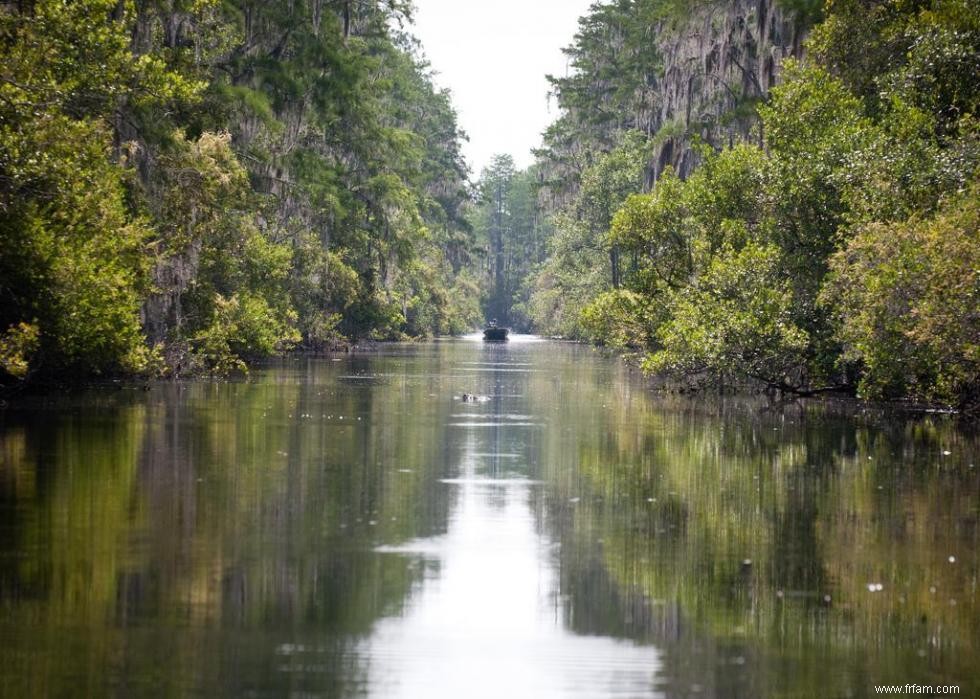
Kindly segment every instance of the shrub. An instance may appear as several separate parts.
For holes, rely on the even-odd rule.
[[[833,309],[838,325],[838,334],[845,347],[845,360],[861,363],[865,372],[859,388],[866,397],[896,397],[906,395],[920,399],[962,405],[975,404],[980,394],[980,182],[975,181],[966,192],[943,203],[933,217],[914,216],[898,224],[870,223],[859,228],[844,250],[832,257],[830,278],[820,297],[823,304]]]

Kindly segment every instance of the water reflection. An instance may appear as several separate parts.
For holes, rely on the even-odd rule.
[[[946,418],[907,419],[828,404],[658,396],[621,363],[581,347],[518,340],[503,346],[463,340],[398,347],[338,358],[295,358],[258,371],[246,382],[160,385],[149,392],[114,390],[17,403],[0,414],[0,695],[5,696],[536,696],[868,696],[876,683],[959,684],[963,696],[979,695],[980,621],[977,596],[980,502],[977,434]],[[463,392],[487,396],[484,402],[461,402]]]
[[[378,549],[388,554],[416,557],[431,572],[403,615],[381,621],[363,651],[372,664],[371,694],[381,697],[555,697],[652,696],[659,655],[653,648],[600,635],[577,635],[569,630],[556,576],[560,543],[538,530],[545,504],[542,481],[533,479],[527,459],[534,455],[535,437],[514,427],[544,427],[544,422],[525,422],[529,385],[504,382],[502,375],[513,371],[505,360],[479,363],[489,368],[479,387],[491,394],[484,412],[453,413],[449,427],[468,428],[459,442],[461,449],[457,476],[441,481],[456,496],[446,535]],[[484,351],[507,355],[498,347]]]

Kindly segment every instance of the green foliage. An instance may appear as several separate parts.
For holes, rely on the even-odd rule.
[[[652,337],[647,329],[651,317],[648,305],[625,302],[632,294],[605,293],[622,288],[656,297],[661,289],[683,283],[691,272],[692,258],[690,220],[681,192],[685,186],[668,168],[650,195],[635,194],[642,189],[649,142],[637,133],[625,134],[621,143],[584,172],[578,194],[565,212],[555,216],[556,232],[550,242],[550,257],[542,267],[531,304],[539,326],[557,334],[636,346],[642,337]],[[600,316],[605,309],[617,315],[608,328]],[[629,329],[638,333],[634,338],[609,339]],[[629,321],[626,316],[631,308],[642,315]]]
[[[824,10],[825,0],[776,0],[777,5],[790,12],[796,17],[798,22],[807,26],[811,26],[821,20],[824,15]]]
[[[718,152],[705,152],[701,164],[684,183],[682,198],[687,211],[697,229],[695,238],[707,252],[713,253],[726,243],[738,248],[750,237],[762,239],[769,236],[772,224],[768,209],[769,161],[763,150],[753,145],[742,143]]]
[[[976,76],[980,22],[975,4],[968,0],[933,0],[929,2],[866,2],[862,0],[834,0],[825,21],[816,27],[809,45],[813,56],[864,102],[870,114],[877,115],[897,91],[914,97],[914,104],[925,109],[939,118],[940,123],[952,123],[965,114],[975,113],[977,94]]]
[[[538,327],[549,333],[578,338],[589,337],[580,319],[583,311],[599,294],[621,286],[624,275],[620,240],[610,234],[613,216],[618,207],[633,193],[642,190],[645,164],[648,156],[648,141],[639,133],[627,133],[615,148],[597,158],[596,162],[582,174],[580,190],[566,210],[554,217],[554,233],[549,242],[549,257],[539,271],[530,303],[533,317]]]
[[[554,124],[545,137],[547,155],[560,161],[565,153],[572,154],[563,147],[562,140],[569,137],[579,144],[588,143],[591,153],[608,151],[622,132],[645,129],[643,113],[649,109],[657,80],[662,74],[664,60],[650,35],[670,25],[683,22],[698,5],[685,0],[614,0],[594,4],[580,20],[573,44],[564,50],[572,69],[565,77],[549,77],[553,92],[566,114]],[[711,1],[700,5],[717,4]]]
[[[891,395],[917,395],[934,399],[959,395],[941,387],[957,383],[934,368],[920,380],[896,381],[884,367],[906,366],[914,355],[908,342],[886,341],[908,333],[870,332],[869,312],[884,326],[899,324],[900,306],[870,303],[872,294],[844,293],[870,273],[865,267],[839,267],[834,287],[841,297],[852,299],[846,310],[836,308],[826,290],[818,303],[831,256],[847,239],[860,249],[882,245],[893,225],[873,222],[900,220],[930,206],[940,192],[956,185],[970,169],[967,162],[950,163],[945,151],[935,142],[927,113],[914,107],[911,112],[896,101],[877,124],[864,115],[861,104],[842,84],[820,68],[787,65],[786,80],[761,112],[768,139],[769,155],[745,145],[708,156],[686,183],[666,172],[652,194],[632,198],[617,215],[613,230],[627,250],[635,250],[640,260],[637,288],[657,298],[669,290],[669,319],[659,330],[648,365],[649,370],[748,375],[775,386],[803,389],[850,381],[851,365],[839,362],[842,341],[849,348],[844,359],[863,361],[868,374],[862,385],[866,395],[884,395],[883,384],[892,386]],[[952,367],[970,360],[968,341],[943,345],[952,352],[943,357]],[[975,324],[962,303],[954,314],[962,328]],[[967,270],[970,262],[961,255],[948,257]],[[831,311],[849,331],[836,333]],[[925,256],[921,249],[905,259]]]
[[[662,348],[651,355],[643,365],[648,371],[687,374],[746,375],[772,385],[798,385],[807,346],[807,334],[791,321],[792,293],[780,273],[780,251],[774,246],[750,242],[737,251],[724,247],[694,283],[671,293],[668,300],[669,318],[656,332]]]
[[[819,66],[798,64],[790,61],[785,64],[785,82],[773,90],[769,103],[760,110],[770,154],[766,166],[772,228],[771,238],[781,251],[781,263],[790,281],[793,295],[792,313],[794,322],[807,332],[811,341],[809,367],[811,375],[817,383],[830,382],[839,348],[835,341],[827,314],[815,301],[827,270],[827,259],[837,247],[839,233],[848,216],[847,193],[859,185],[856,164],[866,160],[874,148],[874,125],[863,113],[861,103],[841,82]]]
[[[480,294],[481,290],[479,280],[468,272],[462,272],[456,276],[453,284],[448,293],[446,311],[440,331],[450,335],[461,335],[478,326],[484,317],[480,305]]]
[[[137,3],[96,0],[69,3],[46,1],[11,6],[0,13],[0,40],[4,69],[0,84],[0,328],[36,321],[40,344],[30,367],[84,372],[150,370],[163,358],[182,372],[201,364],[211,372],[236,369],[244,358],[278,352],[301,341],[314,348],[365,335],[392,338],[436,332],[473,321],[470,299],[456,291],[455,276],[471,265],[474,242],[461,208],[468,197],[455,117],[447,94],[435,88],[411,38],[399,30],[409,5],[399,2],[213,2]]]
[[[662,303],[650,296],[625,289],[615,289],[601,294],[593,301],[583,308],[581,315],[582,328],[592,342],[619,349],[639,349],[651,346],[656,340],[656,331],[665,319],[665,309]]]
[[[5,326],[34,319],[42,334],[40,360],[53,370],[69,369],[85,371],[141,370],[143,343],[138,314],[146,270],[144,246],[149,234],[144,222],[129,216],[125,208],[121,170],[107,160],[108,134],[97,124],[52,118],[16,134],[8,131],[1,138],[5,157],[23,155],[28,167],[8,169],[10,189],[4,192],[5,204],[0,211],[0,283],[5,301],[0,312],[0,324]],[[32,161],[41,166],[29,173]]]
[[[343,345],[344,337],[342,330],[344,315],[361,292],[362,283],[357,271],[347,263],[345,250],[326,250],[318,236],[309,231],[304,231],[294,236],[290,281],[290,294],[299,318],[299,327],[305,346],[315,349],[328,348]]]
[[[621,347],[643,346],[648,370],[698,376],[750,376],[776,388],[801,392],[856,387],[866,396],[910,397],[966,406],[977,393],[976,200],[976,175],[980,159],[976,77],[980,63],[980,14],[975,5],[957,0],[884,3],[842,0],[826,5],[826,20],[814,31],[811,60],[783,62],[781,81],[759,109],[765,148],[736,143],[716,151],[699,146],[699,165],[684,181],[666,166],[649,193],[629,196],[612,217],[609,240],[626,261],[621,290],[611,293],[591,234],[602,227],[606,204],[617,197],[595,185],[590,165],[564,182],[579,194],[560,203],[557,231],[538,283],[539,312],[580,336]],[[603,92],[615,79],[585,59],[608,60],[608,50],[582,42],[576,46],[586,80],[561,82],[569,109],[549,137],[564,129],[563,152],[602,147],[568,129],[583,125],[587,108],[610,110],[625,120],[628,107]],[[613,14],[628,23],[637,7],[624,3],[597,9],[591,17],[603,27]],[[665,118],[654,141],[675,139],[681,120]],[[809,3],[783,3],[805,20],[816,8]],[[597,121],[592,127],[606,138],[612,131]],[[584,307],[581,325],[566,321]]]
[[[274,354],[283,350],[301,338],[291,325],[292,317],[281,318],[263,296],[246,293],[226,298],[217,293],[209,300],[212,313],[207,324],[191,338],[193,361],[202,363],[205,369],[211,374],[224,374],[236,371],[247,371],[244,358]]]
[[[615,148],[597,158],[596,162],[583,173],[581,184],[574,208],[577,218],[583,221],[592,230],[598,232],[608,231],[613,213],[628,196],[642,188],[644,169],[650,156],[647,140],[640,132],[631,131],[623,134]]]
[[[520,331],[528,331],[532,324],[528,311],[529,288],[526,281],[545,256],[545,240],[550,230],[549,223],[540,214],[537,200],[538,192],[538,172],[536,168],[517,171],[510,155],[497,155],[482,173],[477,188],[479,198],[470,215],[475,244],[486,251],[482,294],[483,318],[495,319],[502,325],[511,326]]]
[[[232,150],[229,134],[204,133],[195,141],[187,141],[183,135],[175,132],[166,151],[161,154],[151,183],[157,208],[153,211],[161,237],[158,246],[162,257],[175,267],[194,271],[182,288],[159,291],[175,295],[171,304],[180,310],[171,330],[175,342],[189,337],[192,351],[212,374],[237,367],[242,358],[267,355],[284,350],[301,339],[295,328],[297,317],[290,300],[288,283],[293,254],[289,245],[272,240],[277,231],[261,231],[258,218],[259,202],[250,188],[247,174]]]
[[[870,223],[857,230],[845,248],[832,257],[832,278],[823,292],[821,300],[835,311],[847,360],[860,362],[863,370],[861,392],[868,397],[909,397],[963,406],[976,403],[980,390],[980,183],[975,181],[966,192],[944,201],[934,216],[926,217],[915,216],[899,224]]]
[[[16,379],[23,379],[27,376],[30,369],[30,360],[39,347],[39,328],[33,324],[21,322],[8,328],[0,337],[0,368],[10,376]]]
[[[611,237],[634,261],[632,280],[634,286],[650,293],[664,287],[671,288],[685,283],[693,270],[691,222],[685,204],[684,192],[687,186],[669,168],[658,181],[654,191],[649,194],[636,194],[629,197],[617,212],[612,222]]]
[[[151,354],[144,343],[138,315],[149,267],[145,246],[151,235],[146,221],[129,208],[125,186],[129,174],[113,158],[113,132],[110,123],[124,104],[159,108],[173,100],[192,98],[199,86],[166,69],[154,55],[146,54],[135,61],[129,49],[127,27],[132,18],[132,6],[101,0],[72,3],[41,1],[22,11],[5,10],[0,16],[4,72],[0,82],[0,296],[0,328],[27,322],[37,325],[41,340],[35,363],[50,371],[73,370],[91,372],[145,369]]]
[[[764,155],[759,149],[747,144],[717,153],[706,153],[702,166],[686,181],[682,181],[669,169],[662,174],[652,193],[634,195],[627,199],[613,219],[611,237],[622,247],[624,256],[632,260],[632,269],[627,278],[628,286],[664,310],[667,305],[666,299],[698,279],[711,265],[722,248],[737,252],[751,239],[761,239],[764,225],[763,207]],[[649,329],[646,333],[646,347],[658,347],[656,331],[659,324],[671,318],[667,309],[637,320]],[[650,327],[650,317],[656,318],[658,322]]]
[[[549,241],[549,256],[538,272],[530,302],[533,317],[538,328],[548,334],[580,339],[586,337],[581,324],[581,311],[600,294],[611,289],[611,281],[606,253],[583,224],[565,216],[557,216],[555,220],[555,232]]]
[[[777,220],[776,240],[785,253],[788,267],[795,268],[797,284],[805,285],[811,277],[819,281],[820,274],[813,274],[812,265],[821,265],[833,247],[835,233],[844,215],[842,191],[846,176],[844,172],[853,158],[869,141],[870,122],[862,115],[861,104],[841,83],[821,68],[788,62],[785,67],[785,82],[773,90],[769,104],[760,109],[771,157],[772,184]]]
[[[339,336],[393,338],[439,332],[442,320],[439,310],[456,273],[470,264],[473,244],[461,207],[468,197],[465,184],[466,171],[459,152],[460,135],[448,95],[432,86],[427,67],[415,56],[413,40],[396,29],[407,12],[402,3],[370,2],[325,5],[317,2],[277,2],[246,6],[241,14],[230,13],[240,43],[247,35],[253,48],[223,58],[213,76],[213,97],[231,117],[231,131],[237,147],[247,153],[246,163],[256,189],[272,195],[277,206],[265,216],[289,234],[295,251],[289,285],[306,345],[335,344]]]

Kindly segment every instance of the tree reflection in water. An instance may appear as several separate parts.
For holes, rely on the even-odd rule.
[[[386,347],[379,352],[340,358],[290,359],[255,372],[248,381],[159,385],[151,391],[98,391],[11,405],[0,417],[0,690],[3,696],[184,694],[274,696],[291,693],[330,697],[457,692],[549,696],[614,694],[684,696],[862,696],[880,683],[960,684],[963,695],[977,694],[978,627],[977,592],[980,445],[976,433],[941,417],[912,418],[820,402],[771,404],[761,399],[658,396],[620,362],[572,345],[519,342],[501,346],[461,341]],[[489,395],[487,403],[461,404],[463,391]]]

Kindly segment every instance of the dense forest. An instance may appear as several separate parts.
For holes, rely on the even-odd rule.
[[[569,74],[550,78],[560,116],[545,133],[534,166],[520,171],[510,156],[499,155],[471,186],[450,94],[436,87],[412,31],[408,0],[191,1],[43,0],[0,5],[0,368],[7,386],[40,375],[226,373],[257,357],[296,348],[331,348],[348,341],[462,333],[493,317],[517,329],[595,342],[636,354],[646,370],[700,385],[744,380],[803,394],[840,390],[871,398],[906,398],[966,408],[980,397],[980,124],[980,9],[970,0],[614,0],[593,4],[568,50]]]
[[[873,398],[904,398],[967,407],[980,398],[980,130],[977,119],[980,79],[980,8],[966,0],[834,0],[830,2],[673,2],[669,0],[619,0],[594,5],[567,53],[575,70],[551,83],[562,114],[546,133],[537,164],[524,174],[495,167],[483,175],[486,190],[503,176],[514,185],[503,194],[521,200],[528,179],[539,193],[531,217],[504,226],[518,233],[500,258],[522,261],[489,288],[500,304],[513,303],[512,319],[548,334],[586,340],[633,352],[648,372],[676,377],[686,386],[752,379],[757,385],[804,394],[838,390]],[[526,210],[513,205],[511,218]]]
[[[404,1],[320,0],[277,2],[42,0],[0,5],[0,329],[0,364],[10,380],[42,374],[225,372],[244,367],[245,360],[295,347],[328,348],[348,338],[399,338],[409,335],[459,332],[480,323],[480,308],[469,257],[475,248],[461,207],[471,198],[456,119],[448,94],[435,88],[409,29],[411,6]]]

